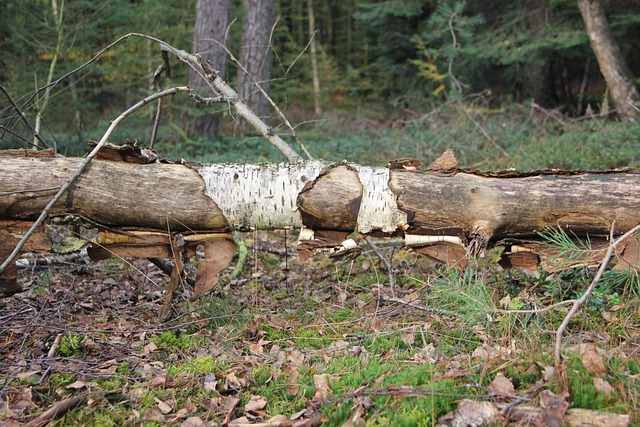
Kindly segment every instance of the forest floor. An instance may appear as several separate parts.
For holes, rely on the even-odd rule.
[[[0,302],[0,425],[129,425],[234,426],[397,425],[431,426],[444,416],[443,425],[477,422],[480,416],[485,425],[515,422],[529,415],[531,422],[575,423],[582,414],[576,408],[587,408],[590,420],[600,413],[606,425],[626,425],[640,416],[640,306],[636,293],[623,289],[597,292],[571,323],[563,341],[567,384],[563,385],[553,363],[554,331],[567,312],[566,305],[545,313],[518,316],[498,312],[495,308],[539,308],[579,294],[594,272],[587,270],[547,275],[539,272],[505,271],[486,258],[471,271],[473,282],[465,280],[467,272],[449,271],[416,254],[403,251],[392,241],[380,243],[381,250],[391,261],[397,299],[390,298],[389,273],[373,252],[366,249],[358,259],[335,264],[324,258],[302,261],[294,251],[295,237],[281,233],[244,234],[249,256],[239,277],[230,280],[233,267],[224,272],[221,284],[211,295],[193,302],[178,301],[174,318],[162,323],[158,319],[168,278],[147,260],[120,260],[52,266],[31,266],[22,271],[20,281],[26,291]],[[431,299],[436,293],[444,304],[438,307]],[[629,414],[631,418],[616,418],[616,414]],[[467,303],[458,296],[469,296]]]

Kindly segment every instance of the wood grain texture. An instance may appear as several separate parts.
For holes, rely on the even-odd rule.
[[[616,231],[625,231],[640,223],[640,174],[636,171],[625,173],[586,173],[566,175],[543,174],[518,177],[491,177],[470,173],[443,174],[400,171],[391,171],[390,187],[398,197],[399,208],[407,212],[412,231],[428,234],[469,234],[478,226],[494,237],[529,235],[548,226],[563,226],[579,235],[592,234],[608,234],[612,222],[616,221]]]
[[[204,192],[204,183],[198,173],[183,165],[157,163],[141,165],[96,160],[90,164],[87,170],[68,191],[54,209],[54,214],[75,213],[105,225],[140,227],[179,230],[189,229],[200,230],[226,230],[227,223],[219,208]],[[59,188],[80,165],[82,159],[72,158],[31,158],[1,157],[0,162],[0,217],[27,219],[35,218]]]

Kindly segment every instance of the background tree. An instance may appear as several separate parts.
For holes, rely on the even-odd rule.
[[[258,116],[264,119],[269,115],[269,103],[255,87],[254,80],[269,94],[273,58],[271,42],[275,23],[275,13],[276,5],[275,0],[244,0],[243,3],[246,10],[239,60],[247,72],[239,68],[237,79],[239,95]]]
[[[226,72],[226,53],[224,49],[226,42],[225,35],[229,25],[231,4],[231,0],[197,0],[193,44],[193,52],[201,54],[202,59],[210,63],[224,77]],[[217,139],[220,119],[219,114],[214,114],[214,106],[202,106],[194,110],[188,110],[187,119],[192,113],[191,122],[187,130],[189,138],[202,138],[209,141]],[[190,70],[189,79],[189,85],[197,90],[201,90],[206,86],[205,82],[194,70]]]
[[[611,92],[611,95],[619,116],[624,120],[633,121],[640,119],[640,95],[634,83],[633,76],[610,29],[601,0],[577,0],[586,28],[588,37],[599,64],[602,73]]]

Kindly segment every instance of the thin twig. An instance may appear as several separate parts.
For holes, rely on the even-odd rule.
[[[476,128],[478,128],[488,141],[501,153],[506,157],[510,157],[509,153],[499,144],[495,141],[493,137],[488,133],[484,127],[479,124],[465,108],[462,104],[460,106],[463,112]]]
[[[388,273],[391,296],[394,297],[396,296],[395,291],[395,283],[391,264],[389,261],[374,243],[370,236],[365,236],[364,240],[365,240],[372,249],[377,256],[383,263],[387,269]]]
[[[181,92],[189,92],[192,90],[187,87],[176,87],[150,95],[137,103],[118,116],[111,124],[101,139],[91,152],[87,156],[76,171],[71,177],[60,189],[52,199],[45,207],[38,218],[18,243],[13,251],[0,267],[0,275],[17,256],[26,242],[41,225],[47,217],[49,213],[62,196],[84,171],[88,165],[107,141],[110,135],[120,122],[133,113],[147,104],[156,100],[159,98]]]
[[[24,426],[29,427],[38,427],[46,425],[54,419],[63,415],[76,407],[85,403],[88,398],[88,393],[84,393],[77,396],[71,397],[55,403],[52,407]]]
[[[49,145],[41,137],[29,120],[25,113],[16,104],[11,96],[2,84],[0,84],[0,89],[6,97],[14,109],[21,119],[31,131],[34,137],[38,139],[38,140],[44,147],[49,148]],[[9,130],[7,129],[3,127],[3,129]]]
[[[226,46],[215,40],[212,40],[225,50],[231,59],[251,80],[256,87],[268,101],[280,118],[290,130],[294,138],[309,160],[313,159],[313,157],[299,137],[295,129],[274,101],[262,87],[231,52]]]
[[[562,339],[564,331],[575,314],[581,306],[587,300],[602,277],[613,255],[617,245],[640,230],[640,224],[630,230],[614,241],[615,222],[611,227],[610,236],[610,244],[606,254],[593,280],[585,292],[579,299],[575,301],[573,305],[556,331],[555,354],[555,360],[557,364],[561,364],[562,358],[561,352],[562,346]]]

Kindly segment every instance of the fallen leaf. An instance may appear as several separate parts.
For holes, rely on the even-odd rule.
[[[581,360],[585,368],[593,375],[604,375],[606,372],[606,368],[604,358],[594,350],[588,350],[580,355]]]
[[[615,389],[605,380],[601,378],[593,378],[593,384],[595,389],[598,394],[603,395],[606,397],[609,397],[615,393]]]
[[[151,377],[150,384],[152,387],[157,388],[164,387],[166,384],[166,377],[164,376],[156,376],[152,378]]]
[[[167,414],[171,412],[172,410],[171,406],[165,402],[157,398],[153,398],[157,404],[159,411],[163,414]]]
[[[318,375],[314,375],[314,382],[315,394],[312,400],[317,401],[325,400],[328,396],[330,392],[329,381],[329,376],[326,374],[322,374]]]
[[[266,407],[268,403],[264,397],[255,395],[251,395],[249,402],[245,405],[245,411],[249,412],[253,412],[258,411]]]
[[[190,417],[183,421],[180,425],[180,427],[202,427],[206,426],[206,424],[201,418],[197,417]]]
[[[87,386],[87,383],[78,380],[73,383],[68,385],[65,387],[66,389],[77,390],[84,388]]]
[[[403,333],[399,335],[404,343],[405,344],[409,346],[413,345],[415,342],[415,333],[411,332],[407,333]]]
[[[542,370],[542,376],[544,381],[547,382],[551,380],[556,374],[556,372],[555,367],[554,367],[550,365],[546,365],[538,362],[538,364]]]
[[[496,376],[489,386],[489,390],[496,394],[495,398],[498,400],[503,400],[507,396],[515,396],[516,392],[514,387],[511,381],[500,372],[497,372]]]
[[[543,409],[543,418],[548,427],[561,427],[563,424],[566,412],[569,405],[567,401],[561,396],[555,394],[549,390],[543,390],[540,395],[540,405]]]
[[[493,403],[484,401],[475,401],[465,399],[458,404],[458,408],[454,411],[445,415],[438,419],[438,423],[450,426],[487,426],[500,425],[504,424],[504,418],[499,410]]]
[[[156,344],[153,342],[149,342],[148,344],[144,346],[143,350],[143,354],[148,355],[154,352],[158,348]]]
[[[142,417],[144,421],[155,422],[164,423],[165,419],[164,415],[162,414],[158,411],[154,409],[145,409],[142,414]]]
[[[286,393],[295,395],[299,392],[300,386],[297,381],[299,374],[297,367],[293,366],[285,369],[288,373],[287,376],[287,382]]]
[[[235,254],[235,244],[232,240],[224,239],[213,239],[202,243],[205,256],[200,260],[193,297],[196,298],[205,294],[215,287],[219,280],[219,273],[227,267]]]
[[[235,374],[236,373],[230,372],[225,378],[225,382],[223,386],[222,387],[222,391],[225,392],[236,390],[242,388],[242,384]]]
[[[204,377],[204,386],[206,390],[211,392],[215,392],[217,387],[218,381],[215,375],[216,374],[210,374]]]
[[[457,169],[458,165],[458,161],[455,155],[455,152],[451,149],[446,149],[442,154],[442,155],[435,160],[428,166],[427,170],[432,171],[452,171]]]
[[[249,344],[249,350],[252,354],[259,355],[263,355],[264,351],[264,350],[263,346],[259,343],[253,343]]]
[[[349,346],[349,342],[342,340],[338,340],[333,342],[332,342],[326,350],[326,354],[333,357],[338,356],[344,354],[344,353]]]

